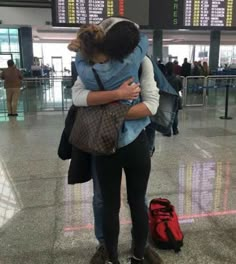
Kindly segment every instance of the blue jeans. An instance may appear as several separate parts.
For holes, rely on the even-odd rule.
[[[102,196],[99,183],[98,180],[95,163],[95,158],[93,158],[92,161],[92,168],[93,188],[93,193],[94,191],[93,201],[94,221],[95,236],[98,241],[100,244],[104,244],[103,224],[103,212],[104,208]]]

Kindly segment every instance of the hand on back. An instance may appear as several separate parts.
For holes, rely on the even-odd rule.
[[[72,40],[68,46],[68,49],[71,51],[78,52],[78,51],[80,48],[80,43],[79,39],[76,39]]]
[[[139,83],[133,83],[133,78],[130,78],[130,79],[124,82],[117,90],[117,91],[119,94],[120,101],[121,100],[133,100],[138,98],[141,91]]]

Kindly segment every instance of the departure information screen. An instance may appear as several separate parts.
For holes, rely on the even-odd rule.
[[[149,25],[149,0],[53,0],[52,10],[53,14],[53,25],[58,26],[78,26],[82,24],[94,23],[96,24],[100,22],[106,18],[110,16],[123,16],[127,17],[136,22],[140,25]]]
[[[184,0],[184,27],[236,27],[236,0]]]
[[[183,27],[183,0],[149,0],[150,4],[150,10],[149,15],[150,27],[154,28],[163,29],[178,29]]]
[[[123,16],[128,18],[145,27],[160,29],[182,29],[186,28],[191,29],[198,29],[205,28],[209,29],[213,28],[226,29],[236,29],[236,0],[52,0],[53,25],[56,26],[73,27],[77,27],[83,24],[98,23],[110,16]]]

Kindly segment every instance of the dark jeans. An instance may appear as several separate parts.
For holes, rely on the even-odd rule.
[[[148,141],[149,147],[149,151],[150,155],[152,155],[155,148],[155,132],[156,132],[152,125],[152,123],[151,123],[145,128],[147,129],[145,129]]]
[[[147,139],[145,132],[143,131],[134,142],[122,148],[118,149],[114,155],[96,157],[96,167],[104,204],[103,226],[105,242],[108,252],[110,261],[115,262],[118,260],[118,239],[120,228],[119,220],[120,200],[120,196],[122,172],[122,168],[124,169],[126,176],[126,181],[128,201],[130,208],[133,227],[134,253],[135,257],[139,258],[143,258],[148,234],[148,216],[145,202],[145,198],[150,171],[151,164],[149,155],[149,151]]]
[[[174,133],[178,131],[178,112],[179,112],[177,109],[174,121],[172,126],[173,132]]]

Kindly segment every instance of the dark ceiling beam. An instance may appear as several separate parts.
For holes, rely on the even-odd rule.
[[[10,0],[4,1],[0,1],[0,6],[7,7],[30,7],[47,8],[51,8],[51,1],[49,0],[17,0]]]

